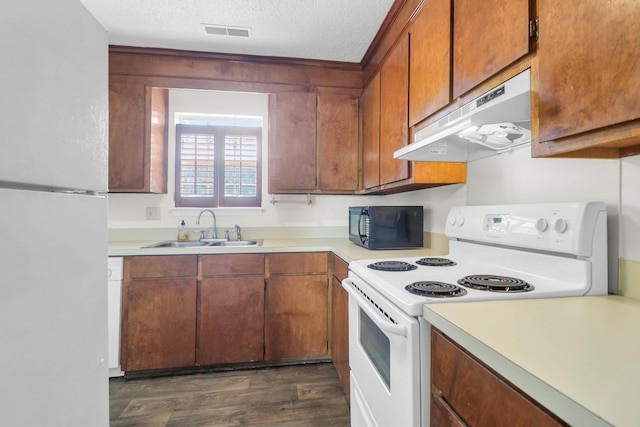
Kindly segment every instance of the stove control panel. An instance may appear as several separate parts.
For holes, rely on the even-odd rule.
[[[531,249],[572,254],[578,256],[590,256],[592,250],[597,228],[604,234],[606,242],[606,208],[602,202],[581,202],[573,203],[474,206],[455,207],[451,209],[446,224],[446,235],[452,238]]]

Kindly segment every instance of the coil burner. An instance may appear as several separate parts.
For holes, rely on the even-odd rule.
[[[381,271],[408,271],[412,270],[417,269],[417,266],[403,261],[379,261],[368,265],[368,268]]]
[[[528,283],[520,279],[505,276],[483,275],[469,275],[458,280],[458,284],[469,288],[494,292],[526,292],[531,291],[535,288]]]
[[[433,266],[437,267],[442,266],[455,266],[456,264],[455,262],[451,260],[446,258],[432,257],[427,257],[429,258],[423,258],[415,262],[417,263],[417,264],[425,266]]]
[[[406,286],[405,289],[411,293],[422,296],[434,297],[439,298],[456,297],[465,295],[468,291],[456,285],[441,282],[429,281],[421,281],[419,282],[415,282]]]

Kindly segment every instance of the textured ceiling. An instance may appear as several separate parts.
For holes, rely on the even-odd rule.
[[[361,61],[393,3],[393,0],[80,0],[109,32],[111,45],[148,47],[228,53],[353,62]],[[202,24],[235,27],[250,27],[252,38],[207,35]]]

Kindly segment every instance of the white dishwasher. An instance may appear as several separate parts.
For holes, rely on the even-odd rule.
[[[119,358],[120,348],[120,329],[121,307],[122,282],[123,272],[123,257],[109,257],[108,262],[108,357],[109,377],[123,376],[124,374],[121,369]]]

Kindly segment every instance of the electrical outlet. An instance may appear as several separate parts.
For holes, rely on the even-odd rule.
[[[149,220],[160,220],[160,208],[158,207],[147,207],[146,210],[146,219]]]

